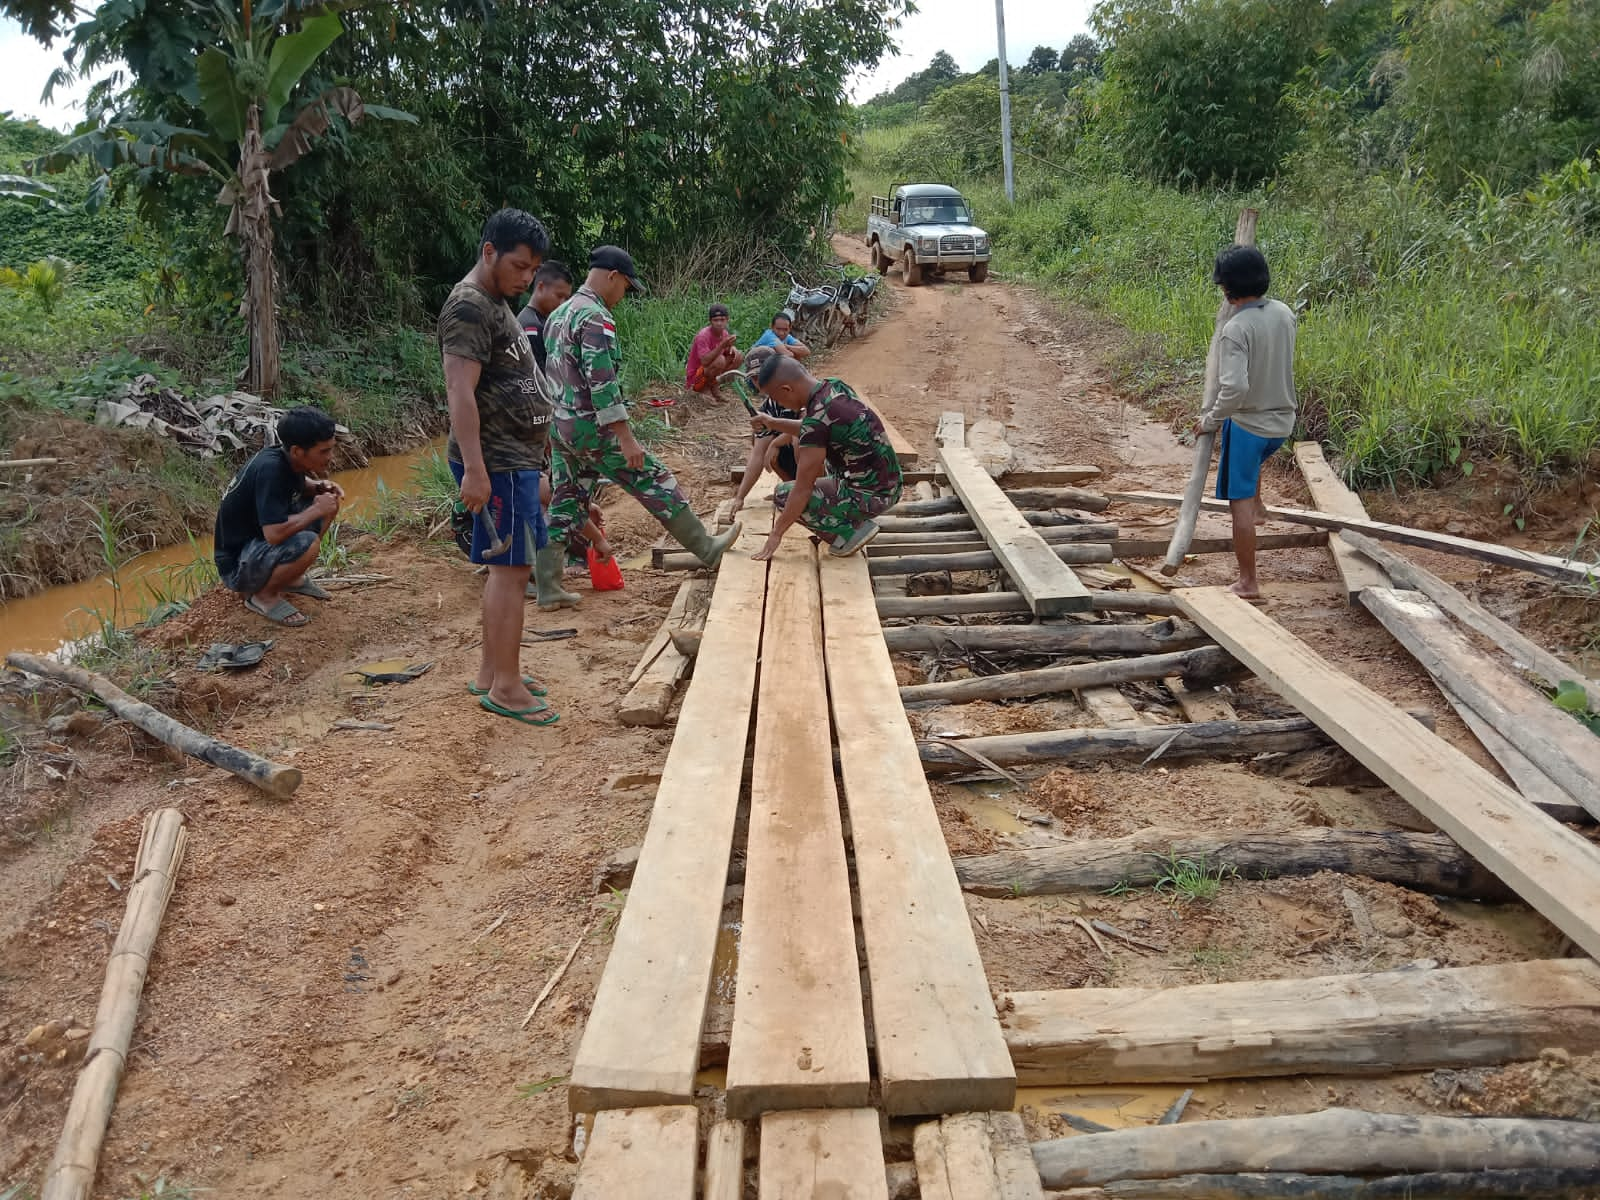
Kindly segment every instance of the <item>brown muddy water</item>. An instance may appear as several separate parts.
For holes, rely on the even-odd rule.
[[[54,652],[64,645],[100,631],[102,614],[119,613],[119,625],[139,621],[165,599],[191,599],[200,573],[195,570],[196,558],[210,558],[212,544],[209,536],[157,549],[130,560],[121,568],[115,581],[109,575],[53,588],[0,605],[0,658],[11,651]],[[408,453],[371,458],[368,467],[336,473],[332,476],[346,491],[346,500],[340,519],[358,517],[377,495],[380,485],[391,491],[414,491],[413,468],[435,450],[443,453],[443,438]]]

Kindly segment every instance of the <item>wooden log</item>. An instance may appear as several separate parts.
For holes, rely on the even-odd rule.
[[[747,1127],[743,1121],[723,1119],[715,1122],[707,1134],[702,1200],[744,1200],[744,1151]]]
[[[903,704],[942,703],[964,703],[1051,694],[1145,679],[1158,679],[1177,672],[1192,677],[1212,677],[1226,672],[1234,665],[1230,655],[1215,646],[1203,646],[1195,649],[1091,663],[1044,668],[902,687],[898,690]]]
[[[763,1200],[888,1200],[888,1190],[878,1112],[868,1108],[770,1112],[762,1117],[758,1197]]]
[[[934,530],[922,532],[882,532],[869,546],[869,552],[889,546],[928,544],[948,545],[982,550],[987,546],[975,529],[961,530]],[[1120,532],[1115,524],[1095,522],[1039,527],[1040,536],[1047,542],[1056,543],[1083,542],[1113,542]]]
[[[674,738],[662,771],[637,868],[574,1062],[567,1096],[574,1111],[691,1101],[700,1054],[700,1034],[710,987],[743,773],[768,565],[749,559],[765,537],[759,529],[749,527],[720,563],[701,649],[700,667],[685,696],[678,723],[693,736]]]
[[[635,670],[640,672],[619,703],[617,717],[622,725],[638,727],[656,727],[664,724],[679,685],[693,658],[679,651],[672,637],[676,632],[703,627],[710,591],[710,579],[698,578],[685,581],[679,588],[667,615]]]
[[[596,1116],[572,1193],[572,1200],[694,1200],[698,1151],[697,1113],[693,1104],[603,1111]]]
[[[1319,510],[1342,516],[1367,520],[1368,515],[1359,497],[1343,483],[1327,463],[1320,442],[1302,441],[1294,445],[1293,452],[1312,497],[1312,502]],[[1367,587],[1382,587],[1390,585],[1387,576],[1371,562],[1362,558],[1340,533],[1330,535],[1329,547],[1349,604],[1354,605],[1360,592]]]
[[[1431,601],[1416,593],[1369,587],[1360,595],[1364,605],[1433,677],[1509,741],[1515,739],[1517,749],[1574,800],[1600,818],[1600,739],[1503,666],[1482,656]]]
[[[870,1083],[864,1015],[846,852],[835,785],[823,655],[822,616],[815,550],[803,536],[787,537],[773,556],[768,577],[753,765],[736,1002],[725,1089],[727,1115],[740,1119],[779,1109],[863,1107],[869,1102]]]
[[[1308,533],[1272,534],[1257,534],[1257,551],[1326,546],[1330,536],[1325,530]],[[1151,557],[1164,553],[1168,544],[1158,539],[1138,538],[1118,538],[1112,545],[1118,558],[1135,557]],[[1187,556],[1216,553],[1233,553],[1233,540],[1231,536],[1191,538],[1186,551]]]
[[[883,1108],[892,1115],[1010,1109],[1015,1097],[1015,1079],[964,902],[903,707],[899,704],[892,662],[875,623],[870,580],[861,559],[820,560],[828,683],[855,856],[859,901]]]
[[[1353,531],[1373,538],[1457,555],[1512,568],[1588,589],[1600,583],[1600,567],[1579,560],[1543,554],[1434,532],[1369,520],[1363,521],[1322,512],[1268,505],[1265,514],[1271,519],[1347,533]],[[1136,504],[1170,506],[1181,504],[1183,497],[1168,493],[1138,491],[1108,494],[1112,500]],[[1227,511],[1227,501],[1203,500],[1200,507],[1210,511]]]
[[[1546,686],[1553,689],[1567,679],[1585,687],[1591,711],[1600,712],[1600,685],[1467,597],[1447,582],[1365,535],[1351,532],[1340,535],[1354,548],[1377,564],[1401,586],[1420,591],[1451,616],[1495,644],[1509,655],[1517,666],[1531,672]]]
[[[1159,621],[1137,624],[988,625],[936,625],[922,624],[884,628],[884,641],[892,652],[939,651],[948,648],[1018,654],[1128,655],[1170,652],[1208,644],[1210,639],[1191,623],[1170,618]]]
[[[1445,1068],[1467,1069],[1535,1059],[1548,1047],[1559,1046],[1578,1056],[1600,1050],[1600,968],[1589,959],[1563,959],[1434,970],[1406,970],[1159,988],[1091,988],[1010,993],[1001,1000],[1002,1018],[1020,1083],[1030,1086],[1196,1082],[1290,1075],[1371,1075]]]
[[[1515,898],[1508,887],[1444,835],[1313,828],[1289,830],[1203,833],[1152,827],[1120,838],[1081,841],[955,859],[957,872],[965,890],[987,896],[1051,894],[1083,890],[1102,891],[1119,885],[1151,886],[1170,870],[1173,857],[1203,860],[1213,868],[1233,868],[1242,877],[1254,879],[1307,875],[1322,871],[1355,874],[1433,894],[1472,899],[1502,901]]]
[[[1114,730],[1074,728],[951,740],[955,746],[967,746],[1002,766],[1054,765],[1065,759],[1083,763],[1124,759],[1143,759],[1160,749],[1162,761],[1196,757],[1250,757],[1265,753],[1286,753],[1326,746],[1330,738],[1305,717],[1264,721],[1230,721],[1152,726],[1137,730]],[[918,750],[925,770],[932,775],[973,771],[973,759],[941,741],[918,742]]]
[[[1169,577],[1177,574],[1189,549],[1196,525],[1201,501],[1217,436],[1214,431],[1196,434],[1191,472],[1181,499],[1180,510],[1161,569],[1162,574]],[[1219,391],[1220,347],[1224,328],[1233,315],[1233,305],[1225,296],[1219,304],[1206,359],[1200,410],[1202,414],[1214,404]],[[1247,208],[1242,210],[1236,224],[1234,245],[1254,245],[1258,210]]]
[[[1110,498],[1101,492],[1070,487],[1044,488],[1015,487],[1003,490],[1007,500],[1018,510],[1075,509],[1088,512],[1104,512],[1110,505]],[[967,505],[957,495],[930,500],[902,501],[889,509],[887,514],[896,517],[930,517],[968,513]]]
[[[976,532],[976,526],[971,516],[964,509],[944,515],[912,516],[885,514],[875,519],[882,531],[901,533],[951,532],[955,531]],[[1035,528],[1060,528],[1096,523],[1093,518],[1074,513],[1049,510],[1018,510],[1023,520]],[[955,496],[948,500],[959,502]]]
[[[982,592],[914,597],[878,597],[877,607],[879,618],[942,616],[1028,612],[1027,602],[1016,592]],[[1165,595],[1127,591],[1112,592],[1094,591],[1091,595],[1091,607],[1093,612],[1113,612],[1152,615],[1170,615],[1180,613],[1181,608],[1175,598]]]
[[[1018,488],[1051,488],[1074,485],[1100,478],[1103,474],[1099,467],[1088,465],[1063,465],[1043,468],[1008,470],[1001,478],[1002,485]],[[902,469],[902,482],[908,489],[925,483],[932,484],[945,478],[941,469]],[[729,482],[736,485],[743,479],[744,467],[740,465],[729,469]]]
[[[143,988],[160,925],[183,860],[186,842],[185,815],[176,808],[163,808],[146,816],[120,929],[111,950],[83,1066],[76,1081],[62,1132],[41,1192],[42,1200],[87,1200],[92,1193],[99,1157],[125,1068]]]
[[[1582,1168],[1428,1172],[1380,1177],[1316,1175],[1289,1172],[1187,1175],[1161,1180],[1120,1181],[1107,1184],[1096,1193],[1107,1200],[1385,1200],[1470,1200],[1481,1197],[1502,1200],[1512,1197],[1546,1200],[1587,1200],[1600,1192],[1600,1167]]]
[[[1046,1187],[1057,1188],[1194,1173],[1226,1173],[1252,1170],[1372,1174],[1383,1172],[1547,1168],[1592,1168],[1600,1158],[1600,1124],[1551,1120],[1386,1115],[1346,1109],[1330,1109],[1305,1115],[1212,1121],[1135,1129],[1035,1143],[1033,1153]]]
[[[1590,954],[1600,954],[1600,850],[1564,826],[1544,818],[1540,811],[1449,744],[1400,718],[1398,708],[1336,669],[1274,621],[1225,589],[1186,589],[1175,593],[1187,613],[1264,681],[1319,724],[1352,755],[1517,892],[1525,900]]]
[[[1115,558],[1111,546],[1101,543],[1046,544],[1041,540],[1023,579],[1019,581],[1011,572],[1019,568],[1017,559],[1009,562],[992,551],[958,554],[934,554],[868,558],[869,571],[873,576],[918,574],[933,571],[959,572],[1005,570],[1031,604],[1037,615],[1048,616],[1074,611],[1090,611],[1086,589],[1073,577],[1077,592],[1062,584],[1049,583],[1044,573],[1034,569],[1044,561],[1039,555],[1050,558],[1069,575],[1064,564],[1110,563]]]
[[[126,693],[104,676],[42,656],[13,651],[6,656],[7,663],[16,669],[62,682],[101,701],[115,715],[179,751],[234,774],[278,799],[290,797],[304,778],[300,768],[278,764],[197,731]]]

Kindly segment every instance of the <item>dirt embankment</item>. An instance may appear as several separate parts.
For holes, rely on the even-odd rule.
[[[625,561],[625,591],[590,595],[576,612],[526,614],[528,629],[576,628],[575,637],[526,647],[523,664],[546,684],[561,723],[537,730],[484,714],[464,689],[477,664],[479,580],[450,546],[366,545],[371,567],[393,582],[337,595],[301,630],[269,630],[228,597],[212,593],[160,635],[186,665],[210,642],[277,638],[261,667],[234,677],[177,670],[162,701],[241,745],[303,768],[307,781],[291,801],[274,803],[223,773],[172,759],[121,727],[83,718],[14,757],[0,804],[37,803],[28,834],[0,851],[0,1183],[38,1180],[60,1126],[73,1076],[72,1049],[52,1033],[26,1044],[36,1026],[91,1019],[144,811],[176,802],[192,820],[188,856],[161,934],[95,1195],[132,1196],[159,1177],[212,1189],[215,1195],[559,1197],[570,1191],[573,1133],[562,1086],[606,955],[621,897],[594,891],[593,870],[618,849],[640,842],[672,731],[622,728],[614,706],[681,578],[627,565],[659,532],[630,499],[611,497],[605,509]],[[1152,895],[969,900],[989,976],[997,988],[1162,984],[1323,974],[1430,959],[1442,965],[1517,961],[1558,952],[1552,930],[1522,907],[1451,904],[1371,881],[1319,875],[1299,880],[1226,880],[1210,903]],[[1023,466],[1094,462],[1116,487],[1172,487],[1184,476],[1189,452],[1114,393],[1104,366],[1116,332],[999,283],[903,289],[891,281],[893,312],[828,362],[926,449],[942,409],[1002,422]],[[1415,814],[1370,781],[1310,787],[1224,763],[1060,770],[1019,794],[936,783],[935,798],[953,853],[1163,825],[1200,830],[1326,822],[1354,828],[1415,827]],[[1195,1096],[1196,1116],[1302,1111],[1334,1101],[1395,1109],[1596,1114],[1600,1077],[1593,1061],[1553,1059],[1533,1066],[1378,1080],[1283,1080],[1208,1087]],[[1265,554],[1269,612],[1359,679],[1400,703],[1433,708],[1446,737],[1471,746],[1424,676],[1368,619],[1342,605],[1325,550]],[[702,513],[728,494],[727,465],[743,458],[747,427],[737,405],[702,401],[667,453]],[[1042,704],[958,706],[916,716],[921,728],[984,731],[1092,722],[1071,699]],[[1070,924],[1079,913],[1105,918],[1158,948],[1102,952]],[[378,661],[434,664],[414,683],[369,688],[351,670]],[[1247,681],[1233,699],[1247,715],[1282,710],[1272,694]],[[522,1016],[575,943],[573,965],[525,1030]],[[1076,1106],[1130,1116],[1159,1101],[1128,1094]],[[1155,687],[1125,693],[1150,721],[1175,718]],[[1048,1097],[1028,1098],[1036,1137],[1059,1128]],[[1294,476],[1274,469],[1269,498],[1304,500]],[[1221,582],[1227,564],[1208,560],[1184,570],[1185,581]],[[1494,577],[1486,595],[1496,606],[1523,586]],[[341,717],[390,725],[390,730],[336,730]],[[46,693],[31,705],[36,719],[67,703]],[[1429,567],[1462,579],[1461,564],[1428,559]]]

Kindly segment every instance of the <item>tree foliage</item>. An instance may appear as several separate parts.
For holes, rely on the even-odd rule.
[[[1021,70],[1026,74],[1037,75],[1057,71],[1059,64],[1059,57],[1056,51],[1051,47],[1043,45],[1036,45]]]

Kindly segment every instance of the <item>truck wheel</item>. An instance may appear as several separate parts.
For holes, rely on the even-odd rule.
[[[914,252],[908,247],[902,259],[902,274],[905,285],[909,287],[917,287],[923,283],[922,269],[916,262]]]
[[[988,262],[981,262],[970,266],[968,272],[970,281],[974,283],[980,283],[986,281],[988,274]]]

